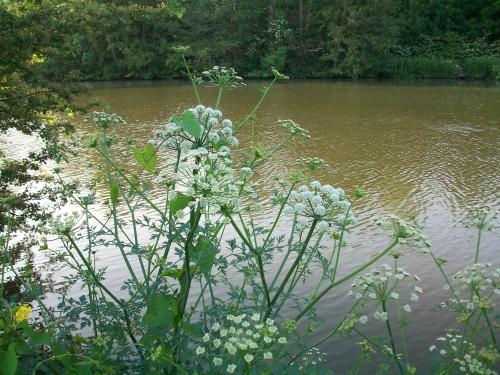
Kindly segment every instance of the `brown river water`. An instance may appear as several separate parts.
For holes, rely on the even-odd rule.
[[[276,85],[259,111],[255,123],[255,142],[269,147],[278,143],[283,135],[276,120],[291,118],[310,131],[311,139],[292,142],[262,168],[256,176],[260,197],[268,197],[273,186],[270,176],[283,175],[293,168],[297,158],[317,156],[325,160],[329,166],[316,176],[320,181],[349,190],[354,185],[362,186],[367,195],[354,209],[360,225],[347,235],[347,246],[342,253],[340,274],[347,273],[382,249],[390,240],[371,222],[375,215],[393,213],[403,216],[415,215],[429,237],[436,255],[447,258],[446,271],[450,274],[473,262],[476,234],[473,230],[454,225],[468,207],[479,204],[500,208],[500,90],[495,87],[455,83],[400,83],[371,81],[351,82],[325,81],[297,81]],[[195,104],[191,86],[175,82],[93,83],[90,94],[107,102],[110,110],[121,116],[128,122],[119,135],[133,139],[140,145],[145,144],[155,131],[163,126],[171,115]],[[454,317],[439,310],[439,303],[448,297],[443,289],[444,281],[429,256],[411,251],[403,251],[401,266],[421,277],[424,293],[409,315],[407,333],[410,356],[417,367],[424,372],[428,368],[427,349],[446,328],[453,326]],[[351,302],[346,286],[326,296],[318,306],[318,331],[310,337],[312,342],[324,336],[338,321]],[[261,82],[252,82],[245,87],[226,92],[221,108],[227,118],[240,121],[259,99]],[[320,350],[328,354],[329,367],[342,373],[352,367],[359,353],[352,338],[333,338],[321,345]],[[97,155],[83,149],[77,160],[65,167],[64,176],[85,181],[97,175]],[[117,291],[127,273],[118,251],[106,251],[99,260],[108,267],[107,283]],[[500,266],[500,235],[498,230],[483,235],[481,261]],[[258,219],[263,223],[270,222],[275,210],[266,200]],[[385,327],[373,319],[366,329],[369,334],[383,335]],[[209,88],[200,90],[205,105],[213,105],[215,93]],[[239,137],[242,151],[249,145],[250,131],[250,126]],[[299,295],[308,296],[315,284],[310,282],[298,287]],[[117,153],[129,154],[124,145]],[[90,132],[88,126],[82,125],[81,132]],[[283,312],[285,316],[294,316],[291,310]],[[233,280],[241,280],[236,273]]]

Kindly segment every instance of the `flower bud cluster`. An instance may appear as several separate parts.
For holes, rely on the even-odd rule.
[[[47,227],[43,229],[44,234],[53,234],[61,236],[65,236],[69,234],[73,230],[76,228],[80,214],[75,211],[71,212],[65,212],[54,216],[49,219]]]
[[[288,119],[284,120],[280,120],[277,122],[281,123],[281,126],[288,131],[291,136],[295,136],[302,137],[307,139],[311,138],[310,137],[309,131],[303,128],[297,123],[292,120]]]
[[[322,185],[317,181],[312,181],[309,186],[305,185],[301,186],[298,190],[291,192],[284,210],[285,214],[290,215],[297,215],[297,228],[300,230],[309,226],[312,220],[318,220],[317,228],[319,232],[325,232],[333,226],[342,227],[352,224],[353,226],[358,222],[351,210],[351,205],[342,188],[335,188],[329,185]]]
[[[469,210],[466,213],[459,221],[467,228],[476,228],[482,230],[491,230],[498,226],[498,218],[499,212],[489,207],[474,207]]]
[[[207,81],[208,85],[218,86],[222,86],[228,88],[233,88],[244,85],[242,82],[242,77],[237,74],[236,70],[232,68],[228,68],[224,67],[214,66],[212,69],[202,72],[202,74]]]
[[[112,127],[110,126],[119,125],[125,125],[126,123],[124,119],[118,115],[113,113],[100,112],[96,111],[93,114],[92,119],[93,123],[97,126],[106,129]]]
[[[398,241],[399,244],[403,244],[414,248],[425,253],[429,252],[431,246],[428,240],[428,238],[417,225],[408,223],[396,215],[390,214],[385,216],[375,218],[374,223],[384,230],[389,236]]]
[[[494,296],[500,295],[500,268],[492,269],[490,263],[478,263],[467,266],[463,270],[456,273],[452,278],[452,282],[456,284],[455,292],[457,295],[441,304],[442,309],[447,309],[463,312],[464,308],[467,312],[471,312],[479,308],[489,310],[495,307]],[[445,289],[449,288],[448,284]]]

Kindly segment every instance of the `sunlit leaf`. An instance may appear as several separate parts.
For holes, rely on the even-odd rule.
[[[176,194],[174,198],[170,200],[169,205],[170,210],[173,215],[174,215],[179,211],[183,209],[188,206],[189,202],[191,202],[192,198],[192,197],[186,195],[180,192],[176,192]]]

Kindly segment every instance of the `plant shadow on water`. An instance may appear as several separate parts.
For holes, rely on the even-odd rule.
[[[41,331],[29,325],[30,309],[22,304],[2,316],[10,335],[26,338],[33,347],[52,347],[43,360],[23,362],[47,373],[73,368],[100,373],[162,373],[321,374],[332,370],[361,374],[376,363],[379,373],[412,374],[423,370],[442,374],[489,370],[499,361],[494,301],[498,298],[499,270],[482,260],[496,256],[480,252],[481,246],[491,247],[491,237],[485,233],[498,227],[496,209],[476,208],[466,212],[464,224],[477,230],[477,248],[450,260],[452,273],[438,248],[435,253],[414,215],[406,221],[392,214],[381,215],[365,201],[379,198],[373,187],[344,190],[315,179],[336,180],[336,185],[351,186],[358,182],[343,178],[340,166],[353,156],[343,151],[359,150],[354,169],[363,158],[364,142],[385,124],[377,123],[365,130],[368,138],[340,136],[354,124],[344,121],[340,127],[325,130],[332,138],[339,167],[309,154],[323,133],[312,125],[310,132],[298,124],[308,120],[305,112],[295,120],[280,120],[272,129],[262,128],[253,120],[261,109],[267,122],[282,104],[280,94],[288,85],[277,86],[277,99],[267,106],[263,102],[276,82],[288,78],[274,69],[274,80],[264,86],[254,108],[240,121],[225,119],[220,109],[225,92],[243,85],[235,71],[218,66],[195,77],[185,59],[186,50],[181,46],[178,51],[185,64],[198,104],[185,110],[184,102],[148,143],[140,144],[124,134],[125,122],[119,115],[97,111],[87,120],[98,133],[88,132],[84,142],[93,151],[77,161],[80,166],[97,162],[96,181],[90,181],[85,192],[72,195],[72,204],[79,210],[52,218],[47,229],[46,256],[64,263],[70,271],[63,279],[71,292],[57,296],[57,308],[51,309],[40,298],[33,304],[45,320]],[[463,203],[454,192],[445,170],[450,160],[433,156],[436,145],[429,141],[416,151],[395,140],[405,118],[396,118],[375,157],[384,160],[408,152],[417,158],[413,173],[389,173],[383,162],[377,171],[368,160],[362,168],[363,181],[397,179],[400,192],[381,192],[402,200],[407,212],[416,208],[422,193],[443,188],[451,193],[439,199],[458,205]],[[376,85],[366,93],[349,86],[338,96],[338,120],[354,109],[344,104],[351,95],[370,104],[357,116],[369,118],[381,111],[374,98],[381,89]],[[435,273],[442,279],[431,287],[448,289],[434,295],[434,312],[424,311],[418,303],[427,297],[426,275]],[[427,323],[420,318],[436,315],[453,317],[454,321],[413,337]],[[421,164],[439,166],[445,178],[421,180],[420,192],[410,186],[427,171]],[[207,91],[199,85],[215,86],[216,97],[213,109],[200,104]],[[308,91],[312,98],[309,111],[318,112],[313,99],[323,93],[321,87]],[[418,132],[407,135],[406,142],[418,140]],[[453,269],[456,264],[471,264],[462,270]],[[66,184],[64,176],[56,169],[61,184]],[[350,350],[349,360],[339,361]],[[414,270],[415,258],[422,269]],[[235,108],[228,115],[243,113]],[[2,355],[9,356],[10,345]],[[293,141],[295,149],[286,150]],[[434,126],[423,122],[424,129]],[[489,149],[485,155],[495,158]]]

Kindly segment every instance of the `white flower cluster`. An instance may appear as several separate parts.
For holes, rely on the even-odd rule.
[[[431,246],[427,237],[418,226],[408,223],[396,215],[391,214],[384,216],[375,218],[374,223],[380,227],[390,236],[398,241],[398,243],[407,245],[416,249],[422,252],[429,252]]]
[[[224,208],[234,211],[240,210],[243,197],[251,202],[256,196],[251,184],[247,182],[253,171],[249,168],[243,168],[239,177],[234,175],[231,147],[238,145],[238,140],[233,136],[231,120],[227,119],[222,120],[222,112],[199,104],[194,108],[188,109],[199,123],[201,128],[201,133],[199,137],[195,137],[188,132],[180,125],[172,121],[165,126],[165,130],[157,133],[155,142],[164,148],[175,149],[181,155],[176,174],[172,170],[172,166],[162,170],[156,179],[157,183],[169,186],[176,184],[180,185],[184,193],[199,200],[203,209],[210,207],[210,213],[214,214]]]
[[[323,363],[327,361],[327,354],[323,352],[321,352],[318,348],[314,347],[305,352],[303,356],[300,358],[301,364],[299,368],[300,371],[305,370],[306,367],[311,365],[315,366],[319,363]]]
[[[490,263],[476,263],[468,266],[463,270],[456,273],[453,277],[453,282],[459,286],[456,290],[457,294],[463,293],[466,297],[462,299],[453,298],[440,304],[443,309],[447,307],[453,310],[462,310],[464,306],[468,311],[472,311],[478,308],[489,309],[495,307],[492,296],[500,295],[500,268],[492,269]]]
[[[104,128],[108,128],[114,125],[125,125],[126,123],[124,119],[118,115],[117,114],[111,113],[101,112],[95,111],[93,114],[92,119],[93,123],[98,126]]]
[[[201,133],[199,137],[195,137],[183,128],[174,117],[166,124],[164,130],[156,133],[155,142],[160,146],[166,148],[171,148],[177,150],[187,151],[205,148],[209,152],[219,151],[224,154],[226,153],[230,154],[229,147],[239,145],[238,140],[233,136],[232,121],[228,119],[222,119],[223,115],[221,111],[206,107],[200,104],[193,108],[189,108],[187,111],[191,112],[200,125]]]
[[[282,347],[288,342],[286,336],[280,334],[279,330],[273,319],[268,319],[264,322],[261,322],[261,315],[257,313],[250,316],[245,314],[237,315],[228,315],[226,324],[222,326],[219,322],[212,325],[210,331],[205,333],[200,344],[195,350],[197,356],[208,358],[215,367],[219,367],[229,374],[234,374],[238,367],[244,368],[245,364],[253,365],[262,361],[267,361],[275,359]]]
[[[297,159],[296,163],[301,167],[313,172],[325,167],[327,165],[326,161],[320,158],[314,157],[304,157]]]
[[[453,362],[457,364],[460,371],[466,374],[489,375],[498,375],[495,371],[490,369],[484,358],[496,358],[498,355],[495,349],[482,348],[479,353],[473,343],[467,340],[461,335],[455,334],[451,329],[448,333],[436,339],[437,343],[429,347],[429,352],[438,352],[441,357],[450,358]]]
[[[291,136],[297,136],[309,139],[310,137],[308,130],[307,130],[303,128],[297,123],[290,119],[285,119],[287,120],[281,120],[277,121],[282,124],[280,125],[289,132]]]
[[[77,227],[80,214],[76,211],[71,212],[66,212],[59,214],[55,215],[49,219],[47,227],[43,230],[44,234],[53,234],[61,236],[67,235],[73,230]]]
[[[388,300],[401,300],[398,290],[399,285],[402,280],[410,278],[411,274],[399,267],[394,270],[387,264],[383,264],[380,269],[374,268],[369,273],[357,277],[351,285],[354,290],[349,290],[348,295],[353,296],[357,299],[363,299],[365,302],[374,300],[380,302]],[[409,302],[417,302],[419,299],[419,295],[423,293],[423,289],[417,283],[421,281],[417,275],[413,275],[414,286],[412,291],[409,296]],[[389,318],[386,311],[375,311],[373,316],[376,320],[385,321]],[[403,311],[408,313],[412,311],[410,303],[407,303],[402,306]],[[368,321],[368,317],[364,315],[358,318],[359,323],[364,324]]]
[[[207,71],[203,71],[202,74],[208,82],[208,84],[216,86],[222,86],[230,88],[234,88],[243,85],[242,81],[242,77],[238,75],[234,68],[228,68],[224,67],[214,66],[213,68]]]
[[[498,220],[499,212],[489,207],[473,207],[465,213],[464,217],[459,220],[466,228],[471,227],[477,228],[483,230],[491,230],[498,225]]]
[[[333,225],[341,228],[350,224],[355,225],[357,221],[351,210],[351,205],[342,188],[335,188],[330,185],[323,185],[317,181],[312,181],[309,186],[305,185],[301,186],[298,190],[291,192],[286,206],[284,210],[285,214],[290,215],[297,215],[297,228],[301,230],[309,226],[313,219],[318,221],[317,228],[319,232],[325,232]]]

